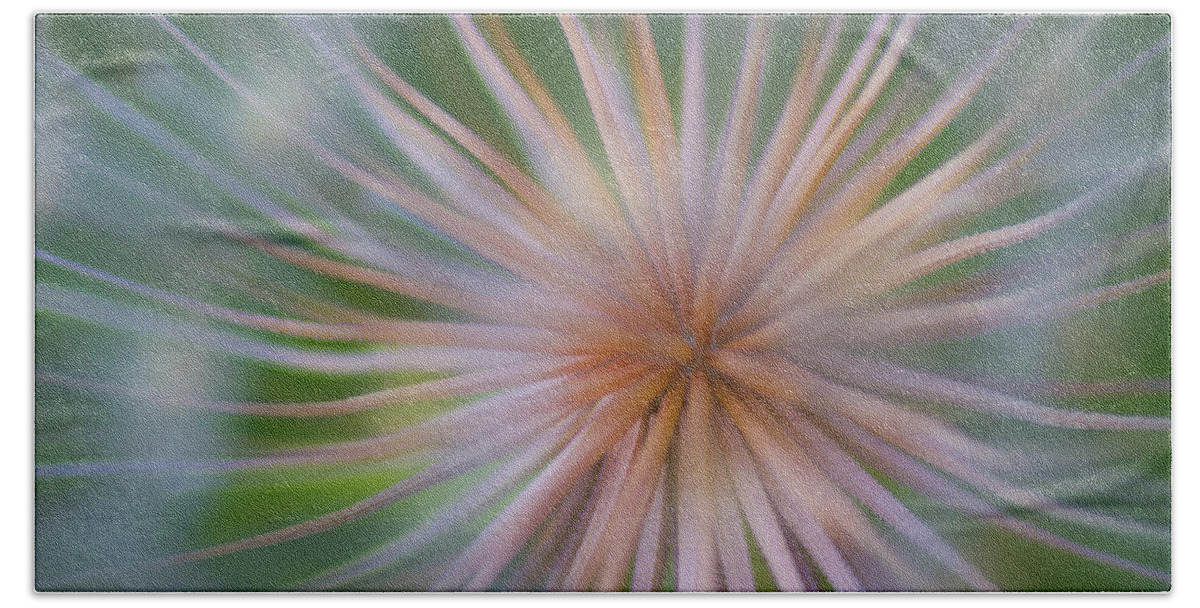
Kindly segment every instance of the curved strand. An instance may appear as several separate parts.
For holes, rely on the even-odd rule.
[[[755,540],[760,548],[777,587],[782,591],[810,591],[816,589],[807,584],[801,576],[798,564],[790,549],[776,512],[759,478],[750,465],[752,458],[745,444],[730,420],[722,419],[719,424],[722,442],[729,455],[728,466],[737,499]]]
[[[1170,420],[1166,418],[1110,414],[1048,407],[1007,395],[1003,392],[882,361],[828,351],[819,358],[814,358],[812,362],[815,370],[831,378],[877,392],[889,394],[906,399],[917,399],[949,404],[1048,426],[1086,430],[1170,430]]]
[[[639,522],[645,521],[666,465],[666,457],[684,400],[684,385],[677,381],[664,394],[658,411],[650,420],[645,438],[638,448],[626,480],[616,501],[618,506],[600,534],[605,541],[605,551],[585,554],[586,563],[581,566],[583,582],[595,575],[597,590],[613,590],[622,582],[627,566],[634,557],[638,544]]]
[[[829,418],[824,421],[853,443],[855,455],[870,466],[918,491],[927,497],[972,517],[980,518],[1033,541],[1163,582],[1170,582],[1170,574],[1138,564],[1127,559],[1089,548],[1030,523],[1017,518],[983,500],[930,470],[926,466],[872,434],[846,421]]]
[[[669,377],[661,372],[648,374],[635,383],[601,400],[576,436],[534,481],[488,525],[467,550],[461,554],[437,583],[438,588],[456,587],[466,589],[479,589],[487,587],[527,541],[537,523],[543,520],[570,487],[569,483],[600,459],[603,455],[635,421],[643,409],[664,387]]]
[[[308,586],[315,589],[332,588],[368,574],[434,540],[450,528],[480,514],[488,507],[501,498],[528,475],[546,464],[554,454],[565,445],[583,418],[574,413],[530,443],[522,452],[507,462],[471,492],[416,529],[370,554],[310,581]]]
[[[808,459],[797,450],[786,450],[786,442],[778,435],[778,431],[753,414],[741,400],[718,384],[717,394],[723,407],[730,415],[758,464],[766,474],[765,485],[781,515],[812,557],[835,590],[850,591],[863,589],[863,584],[827,529],[819,514],[832,517],[825,504],[818,504],[818,492],[810,471],[800,471]],[[776,452],[781,448],[785,449],[784,453]],[[797,479],[798,473],[806,478]]]

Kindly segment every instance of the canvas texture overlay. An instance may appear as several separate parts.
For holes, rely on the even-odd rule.
[[[35,575],[39,590],[652,591],[1162,591],[1171,588],[1170,402],[1171,24],[1167,15],[40,15],[36,18],[35,183]]]

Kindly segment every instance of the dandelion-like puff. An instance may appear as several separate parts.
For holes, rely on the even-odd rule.
[[[741,19],[560,16],[557,24],[578,84],[572,106],[498,16],[449,16],[462,51],[506,124],[488,133],[404,77],[356,18],[294,17],[276,25],[303,38],[304,76],[353,104],[354,125],[297,102],[250,66],[230,67],[203,37],[215,23],[156,16],[167,81],[201,82],[253,128],[188,123],[164,99],[189,101],[191,115],[218,111],[147,81],[145,99],[123,93],[56,48],[53,19],[38,24],[38,205],[47,226],[71,170],[151,200],[201,195],[166,190],[63,134],[53,97],[69,94],[104,117],[103,141],[137,140],[243,211],[181,218],[250,261],[215,281],[244,288],[240,305],[161,282],[132,280],[101,252],[83,264],[62,232],[38,232],[38,308],[124,333],[167,336],[203,353],[329,375],[422,373],[421,380],[323,401],[231,401],[176,385],[168,401],[199,415],[240,420],[379,416],[355,437],[217,458],[55,460],[38,465],[39,482],[284,470],[358,471],[374,462],[395,473],[382,491],[295,523],[178,554],[133,559],[112,569],[160,572],[338,531],[450,483],[466,486],[406,528],[351,557],[330,561],[300,585],[305,588],[789,590],[997,589],[996,565],[979,545],[1000,534],[1166,585],[1156,554],[1093,541],[1099,533],[1167,547],[1170,527],[1152,516],[1073,499],[1119,488],[1111,453],[1148,441],[1139,461],[1162,457],[1169,418],[1049,403],[1070,396],[1166,394],[1166,379],[1040,380],[956,375],[951,345],[1069,320],[1170,282],[1170,270],[1138,263],[1169,247],[1167,220],[1110,230],[1091,225],[1162,181],[1170,158],[1169,134],[1149,132],[1123,153],[1085,147],[1095,117],[1128,111],[1133,125],[1161,119],[1169,96],[1161,91],[1130,92],[1169,52],[1168,36],[1095,73],[1081,73],[1080,60],[1106,26],[1100,18],[877,16],[873,18],[758,16],[747,18],[734,81],[714,83],[709,42]],[[254,270],[280,264],[294,274],[394,294],[429,313],[392,315]],[[288,158],[314,163],[333,184],[411,228],[406,238],[289,177]],[[915,46],[962,43],[945,33],[973,24],[992,33],[987,49],[969,45],[953,68],[922,65]],[[39,358],[39,384],[128,398],[138,389],[57,370]],[[97,586],[105,571],[91,570],[42,586]],[[1148,497],[1161,488],[1135,471],[1122,482]],[[787,71],[771,52],[785,39]],[[768,87],[787,82],[772,110]],[[419,412],[394,425],[386,411]],[[275,147],[280,159],[249,152]]]

